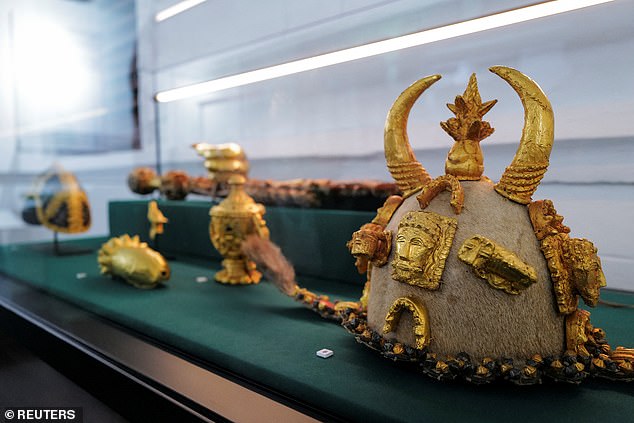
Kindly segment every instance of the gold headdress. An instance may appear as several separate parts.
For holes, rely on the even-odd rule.
[[[357,267],[368,274],[367,306],[349,310],[343,324],[363,343],[392,359],[419,362],[424,373],[439,379],[461,378],[478,383],[503,379],[519,384],[538,383],[544,376],[576,383],[588,375],[634,380],[634,350],[620,347],[612,351],[602,331],[591,326],[588,311],[578,309],[578,296],[589,306],[595,306],[605,281],[596,249],[589,240],[570,238],[567,228],[549,200],[532,201],[532,197],[548,167],[554,132],[553,112],[549,101],[536,83],[515,69],[495,65],[490,70],[503,79],[518,93],[525,110],[525,122],[517,153],[496,185],[482,175],[484,168],[479,142],[494,131],[482,118],[497,101],[482,102],[473,74],[466,89],[448,108],[456,115],[440,125],[455,141],[446,161],[446,174],[432,180],[413,154],[407,135],[407,118],[414,103],[425,90],[440,79],[439,75],[429,76],[414,83],[399,96],[388,114],[385,129],[385,151],[387,167],[404,194],[379,210],[382,225],[366,224],[352,238],[365,240],[362,249],[354,242],[348,243],[351,252],[366,265]],[[363,237],[364,232],[378,235]]]

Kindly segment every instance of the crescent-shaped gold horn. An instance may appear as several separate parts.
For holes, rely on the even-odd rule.
[[[530,203],[532,195],[536,190],[548,167],[550,154],[554,138],[554,116],[550,102],[539,86],[529,77],[514,69],[501,66],[495,66],[488,69],[508,82],[518,94],[522,102],[525,113],[525,122],[519,147],[511,164],[507,167],[500,180],[495,186],[495,190],[504,197],[521,204],[526,204]]]
[[[441,78],[441,75],[432,75],[418,80],[401,93],[395,101],[387,115],[384,132],[384,149],[388,169],[405,197],[410,196],[421,188],[432,179],[421,164],[417,161],[410,144],[407,133],[407,124],[410,111],[413,105],[424,91]]]

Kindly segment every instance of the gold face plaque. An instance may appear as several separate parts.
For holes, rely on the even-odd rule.
[[[441,276],[444,270],[445,262],[452,244],[458,221],[432,212],[418,211],[407,212],[400,222],[396,239],[396,247],[394,257],[392,261],[392,278],[397,281],[425,288],[434,290],[439,288]]]

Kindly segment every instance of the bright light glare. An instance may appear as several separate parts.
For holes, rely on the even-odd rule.
[[[186,0],[178,3],[172,6],[167,8],[156,14],[155,18],[156,22],[160,22],[172,17],[202,3],[207,0]]]
[[[76,38],[61,26],[45,20],[32,19],[16,28],[14,53],[18,95],[25,106],[31,111],[38,111],[43,113],[55,111],[57,113],[76,109],[91,91],[91,74],[87,64],[87,55],[78,43]]]
[[[204,82],[160,92],[155,97],[158,102],[168,102],[211,93],[231,88],[311,70],[378,55],[407,48],[426,44],[514,24],[609,2],[615,0],[557,0],[474,19],[360,46],[247,72]]]
[[[57,128],[66,125],[86,121],[107,115],[109,109],[103,108],[95,109],[69,115],[65,115],[59,118],[38,122],[34,124],[21,126],[4,131],[0,131],[0,140],[7,138],[13,138],[19,135],[22,136],[34,133],[38,133],[43,131]]]

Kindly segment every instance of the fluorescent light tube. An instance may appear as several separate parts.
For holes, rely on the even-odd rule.
[[[338,64],[444,40],[523,22],[613,1],[615,0],[556,0],[461,22],[402,36],[307,58],[190,85],[159,92],[155,97],[158,102],[169,102],[184,99],[267,80]]]
[[[185,0],[163,10],[155,15],[155,21],[160,22],[170,18],[191,8],[207,0]]]

